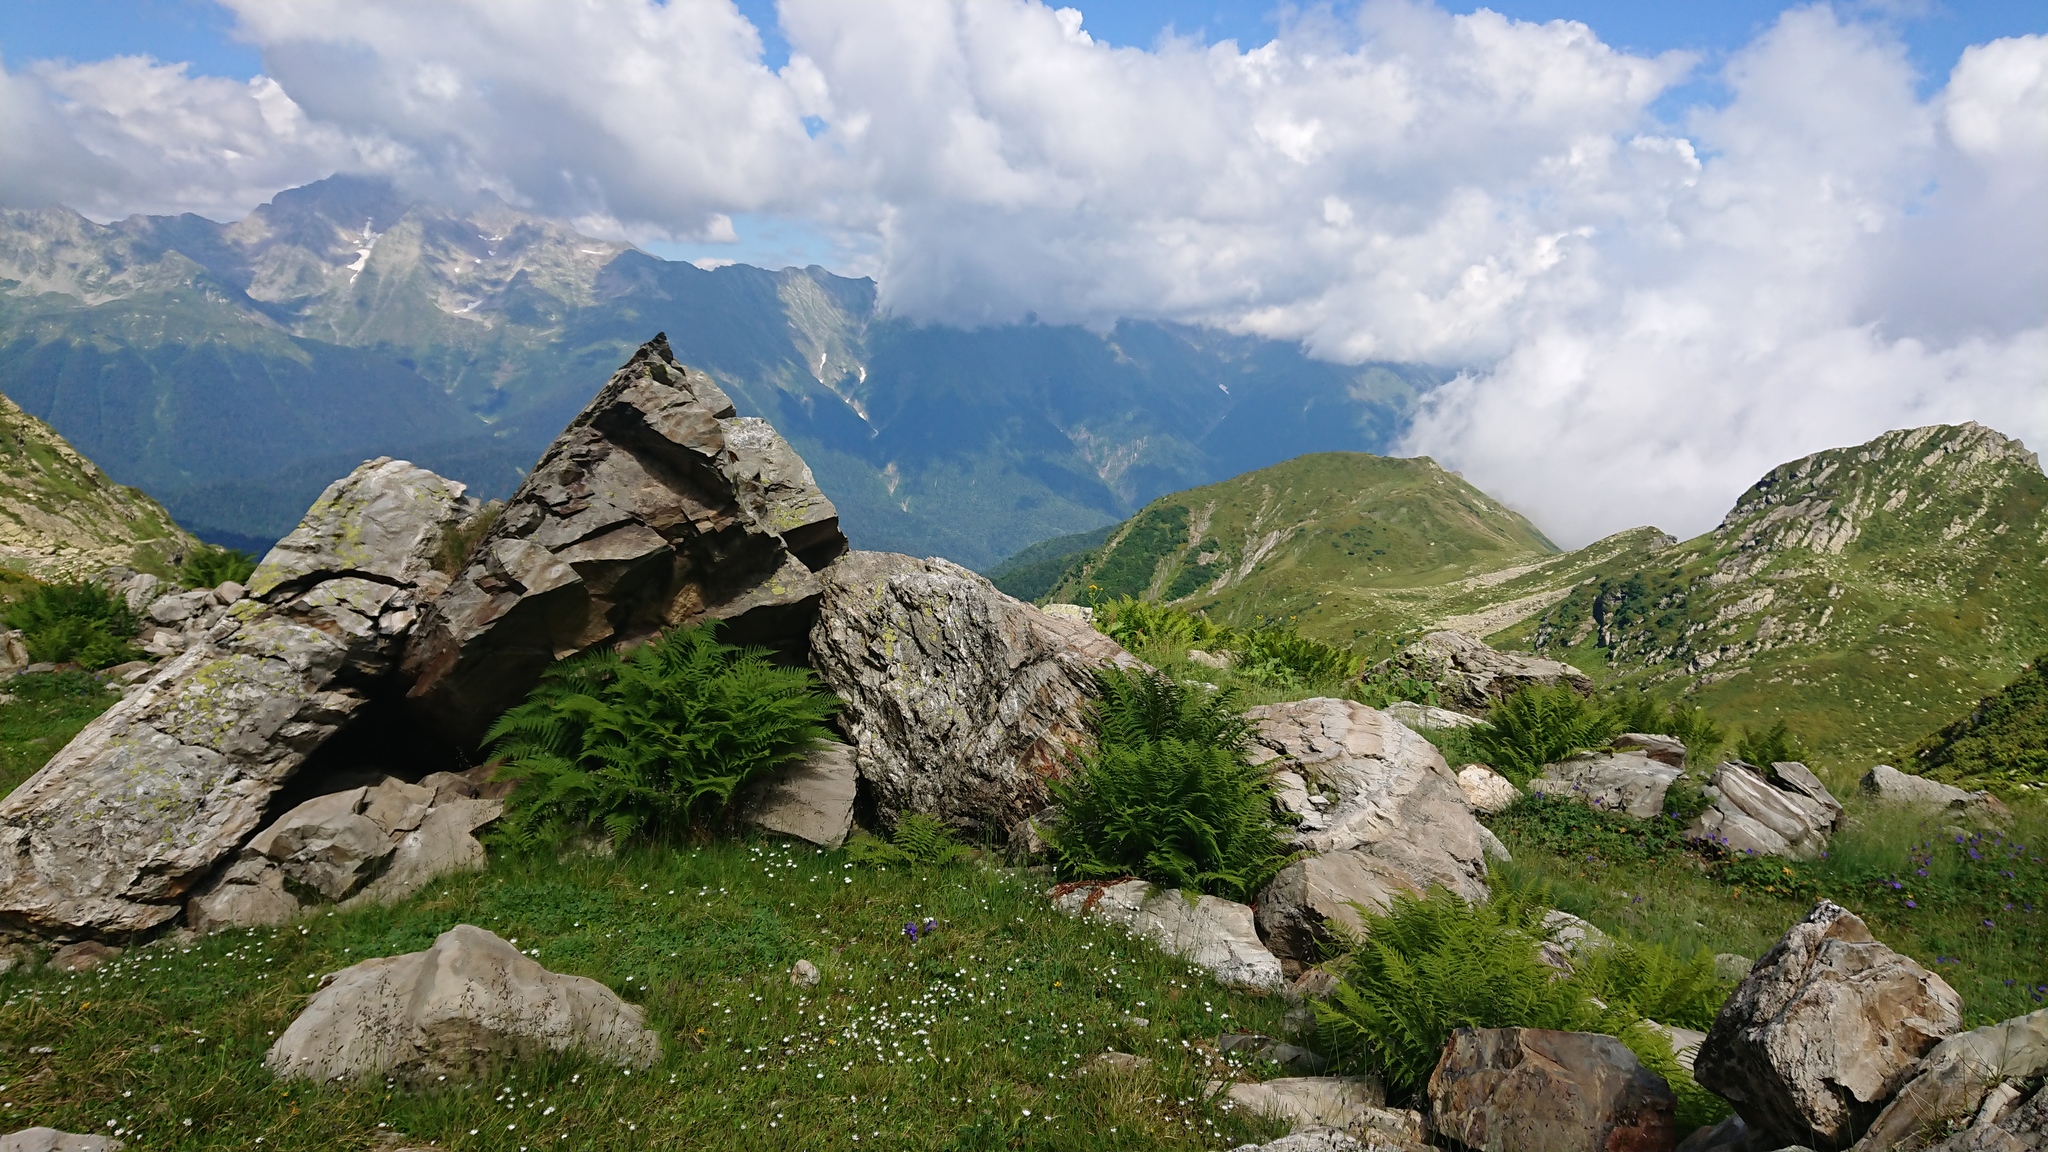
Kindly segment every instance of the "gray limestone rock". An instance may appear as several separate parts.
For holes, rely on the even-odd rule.
[[[1704,789],[1712,804],[1687,830],[1687,836],[1713,841],[1732,854],[1750,853],[1804,859],[1817,858],[1842,820],[1842,807],[1804,766],[1794,763],[1773,764],[1769,778],[1739,761],[1720,764]]]
[[[1684,743],[1677,738],[1661,734],[1639,733],[1624,733],[1615,737],[1608,744],[1614,750],[1638,752],[1673,768],[1684,769],[1686,765],[1686,749]]]
[[[368,960],[329,976],[304,1009],[266,1053],[265,1064],[278,1078],[341,1082],[384,1073],[412,1079],[479,1073],[501,1062],[575,1049],[605,1061],[635,1068],[651,1066],[661,1055],[658,1035],[644,1026],[642,1012],[593,979],[552,973],[496,935],[475,926],[459,925],[441,934],[427,951]]]
[[[820,573],[825,592],[810,639],[813,667],[845,704],[838,721],[853,746],[856,763],[885,823],[916,811],[973,831],[1005,836],[1017,822],[1047,806],[1051,798],[1045,781],[1064,770],[1070,753],[1090,739],[1085,707],[1095,692],[1093,673],[1104,667],[1139,668],[1140,664],[1113,641],[1077,620],[1049,615],[1002,593],[984,578],[946,560],[854,551]]]
[[[1911,1078],[1921,1058],[1959,1027],[1961,1001],[1944,980],[1876,941],[1858,916],[1823,900],[1760,959],[1724,1005],[1694,1061],[1697,1082],[1728,1099],[1756,1133],[1782,1142],[1803,1141],[1822,1148],[1846,1148],[1878,1115],[1886,1102]]]
[[[728,641],[800,647],[821,593],[814,570],[845,550],[835,511],[791,449],[762,421],[735,418],[732,403],[708,376],[677,363],[664,337],[659,336],[635,352],[548,449],[478,543],[446,591],[428,605],[402,659],[413,705],[426,720],[459,743],[474,744],[499,713],[525,696],[551,662],[602,644],[632,643],[674,626],[723,620]]]
[[[1987,791],[1970,792],[1935,780],[1902,772],[1888,765],[1875,765],[1862,777],[1859,786],[1864,795],[1880,801],[1913,807],[1997,816],[2006,814],[2007,810],[2001,801]]]
[[[832,850],[841,847],[852,830],[858,772],[852,747],[833,742],[813,750],[803,758],[751,786],[735,807],[738,820],[764,830],[800,839]]]
[[[1056,907],[1069,915],[1090,917],[1123,927],[1129,934],[1152,941],[1162,949],[1212,973],[1222,983],[1278,990],[1284,983],[1279,960],[1260,942],[1250,907],[1212,896],[1188,894],[1176,889],[1160,889],[1144,881],[1132,880],[1111,884],[1082,883],[1058,887],[1050,894]]]
[[[103,1135],[74,1134],[47,1127],[36,1127],[0,1135],[0,1152],[116,1152],[126,1146],[120,1141]]]
[[[1396,892],[1420,893],[1436,883],[1473,902],[1487,898],[1484,838],[1458,781],[1434,746],[1384,713],[1352,701],[1322,698],[1249,708],[1245,715],[1256,724],[1251,760],[1267,765],[1279,780],[1290,772],[1307,783],[1298,791],[1306,797],[1311,787],[1336,799],[1325,808],[1303,803],[1293,810],[1303,818],[1294,843],[1310,855],[1285,867],[1260,893],[1257,903],[1260,930],[1276,955],[1311,963],[1331,921],[1356,932],[1362,925],[1354,904],[1385,910]],[[1283,806],[1292,791],[1281,790]]]
[[[1638,752],[1591,752],[1545,766],[1541,774],[1529,781],[1529,790],[1535,794],[1575,800],[1599,809],[1623,812],[1640,820],[1660,815],[1668,788],[1684,775],[1683,770]]]
[[[1453,708],[1480,712],[1523,687],[1565,685],[1582,694],[1591,693],[1592,681],[1582,672],[1567,664],[1535,656],[1497,651],[1475,637],[1453,631],[1430,632],[1372,670],[1378,673],[1399,672],[1436,684],[1445,704]]]
[[[155,929],[175,917],[189,893],[259,827],[270,799],[317,748],[357,712],[390,667],[415,603],[444,579],[430,567],[445,532],[471,505],[459,485],[405,462],[382,459],[364,464],[329,488],[251,577],[250,593],[148,682],[90,724],[0,805],[0,920],[13,929],[60,936],[136,933]]]
[[[1519,1152],[1606,1152],[1616,1149],[1667,1149],[1675,1145],[1675,1095],[1663,1079],[1645,1068],[1620,1040],[1605,1035],[1520,1028],[1481,1029],[1461,1028],[1454,1030],[1426,1086],[1434,1129],[1471,1148]]]
[[[1483,765],[1474,764],[1460,768],[1456,774],[1459,786],[1474,811],[1490,815],[1504,811],[1524,795],[1511,781]]]
[[[1913,1077],[1886,1106],[1857,1144],[1857,1152],[1881,1152],[1892,1149],[1911,1152],[1926,1145],[1919,1136],[1943,1124],[1961,1122],[1980,1113],[1989,1095],[2001,1084],[2028,1081],[2048,1074],[2048,1008],[2026,1015],[1951,1036],[1929,1051],[1914,1071]]]
[[[1471,727],[1486,723],[1482,718],[1438,707],[1406,701],[1395,701],[1382,710],[1404,725],[1418,731],[1449,728]]]

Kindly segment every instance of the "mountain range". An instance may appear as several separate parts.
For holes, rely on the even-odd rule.
[[[1831,761],[1900,760],[1920,736],[1966,712],[2048,648],[2048,476],[2024,444],[1974,423],[1893,431],[1862,445],[1820,452],[1774,469],[1744,493],[1716,528],[1686,542],[1645,526],[1562,553],[1522,518],[1431,461],[1338,453],[1307,456],[1218,483],[1160,497],[1095,542],[1049,543],[1000,566],[991,575],[1016,593],[1079,602],[1127,594],[1182,603],[1235,625],[1283,620],[1310,636],[1374,653],[1429,629],[1451,628],[1572,662],[1609,686],[1684,697],[1719,715],[1766,723],[1781,718]]]
[[[240,221],[138,216],[102,226],[67,210],[0,211],[0,391],[49,424],[122,483],[146,489],[204,538],[259,549],[287,530],[326,483],[369,456],[400,455],[502,496],[627,353],[661,329],[683,360],[712,374],[746,414],[768,417],[809,460],[856,544],[989,565],[1035,540],[1110,525],[1156,496],[1318,450],[1383,451],[1401,431],[1417,397],[1447,377],[1442,370],[1399,364],[1338,365],[1312,360],[1293,344],[1176,325],[1129,321],[1106,331],[1028,323],[971,330],[914,324],[887,314],[874,283],[810,268],[703,267],[667,260],[487,200],[460,211],[407,200],[379,182],[337,176],[278,196]]]

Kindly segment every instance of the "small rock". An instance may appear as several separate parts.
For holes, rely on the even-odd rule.
[[[1642,1025],[1663,1035],[1670,1042],[1676,1062],[1688,1074],[1692,1073],[1698,1050],[1706,1037],[1706,1033],[1680,1026],[1667,1025],[1647,1018]]]
[[[1389,674],[1397,671],[1437,685],[1446,705],[1480,712],[1523,687],[1566,685],[1583,695],[1592,692],[1592,680],[1575,667],[1552,660],[1521,654],[1499,652],[1475,637],[1453,631],[1438,631],[1426,635],[1372,669],[1372,673]]]
[[[1574,962],[1592,948],[1606,944],[1610,938],[1590,922],[1562,910],[1550,910],[1541,921],[1544,939],[1538,950],[1540,960],[1566,974],[1574,971]]]
[[[1270,1116],[1288,1122],[1294,1129],[1327,1128],[1362,1131],[1371,1126],[1376,1111],[1385,1110],[1384,1089],[1374,1077],[1317,1077],[1280,1078],[1256,1083],[1210,1084],[1210,1091],[1226,1091],[1228,1100],[1235,1106],[1257,1114]]]
[[[410,1078],[477,1073],[499,1060],[580,1049],[599,1059],[636,1068],[651,1066],[660,1056],[660,1038],[644,1027],[642,1011],[594,980],[550,972],[496,935],[472,925],[459,925],[440,935],[427,951],[368,960],[333,974],[266,1054],[265,1065],[279,1078],[326,1082],[386,1073]]]
[[[1395,701],[1382,710],[1404,725],[1416,731],[1474,727],[1486,723],[1482,718],[1443,708],[1407,701]]]
[[[1875,940],[1855,914],[1824,899],[1760,959],[1723,1006],[1695,1060],[1698,1084],[1727,1098],[1755,1131],[1769,1140],[1807,1140],[1837,1148],[1848,1145],[1913,1074],[1919,1060],[1960,1025],[1960,998],[1942,979]]]
[[[1575,800],[1601,810],[1619,811],[1641,820],[1660,815],[1668,788],[1684,774],[1682,770],[1638,752],[1589,753],[1548,765],[1528,785],[1533,794]]]
[[[1165,950],[1211,972],[1222,983],[1277,989],[1283,982],[1279,960],[1259,941],[1250,907],[1205,894],[1191,900],[1178,889],[1158,889],[1145,881],[1133,880],[1112,884],[1080,884],[1055,888],[1051,894],[1056,907],[1072,916],[1088,916],[1122,926],[1131,934],[1151,940]]]
[[[1041,611],[1053,616],[1085,624],[1092,624],[1093,616],[1093,608],[1082,605],[1055,603],[1042,606]]]
[[[1457,773],[1458,784],[1472,808],[1483,814],[1492,815],[1503,811],[1522,797],[1522,792],[1511,781],[1484,765],[1473,764],[1459,769]]]
[[[1556,1152],[1607,1152],[1612,1149],[1667,1149],[1675,1143],[1675,1096],[1662,1078],[1644,1068],[1621,1041],[1605,1035],[1513,1028],[1491,1029],[1456,1028],[1426,1088],[1435,1130],[1471,1147]]]
[[[122,948],[89,940],[66,945],[57,949],[50,958],[49,966],[63,972],[83,972],[93,970],[123,954]]]
[[[809,959],[799,959],[791,969],[790,980],[792,984],[801,987],[816,987],[821,979],[820,970]]]
[[[222,605],[232,605],[246,596],[246,589],[240,582],[228,581],[217,586],[214,590],[215,599]]]
[[[1287,998],[1296,1002],[1325,999],[1333,992],[1340,981],[1336,974],[1323,967],[1312,967],[1306,969],[1283,990]]]
[[[116,1152],[126,1146],[121,1142],[106,1136],[73,1134],[47,1127],[36,1127],[0,1135],[0,1152]]]
[[[1667,735],[1644,733],[1625,733],[1615,737],[1609,742],[1611,747],[1619,751],[1635,751],[1674,768],[1684,769],[1686,765],[1686,748],[1681,740]]]
[[[1754,961],[1750,958],[1731,953],[1718,953],[1713,956],[1714,973],[1717,979],[1728,981],[1739,981],[1748,975],[1753,967]]]
[[[1153,1062],[1148,1058],[1116,1051],[1105,1051],[1090,1058],[1083,1067],[1106,1071],[1119,1072],[1131,1072],[1150,1067]]]
[[[1197,665],[1217,670],[1226,670],[1233,665],[1230,653],[1213,653],[1198,649],[1189,649],[1186,653],[1187,660]]]
[[[1387,1152],[1390,1147],[1399,1148],[1376,1140],[1371,1144],[1362,1143],[1356,1138],[1340,1130],[1329,1128],[1311,1128],[1291,1133],[1267,1144],[1259,1145],[1246,1144],[1238,1147],[1232,1152]]]
[[[774,772],[750,788],[738,803],[737,814],[741,821],[770,832],[799,839],[832,850],[841,847],[851,832],[858,772],[851,746],[835,742],[818,746],[801,759]]]

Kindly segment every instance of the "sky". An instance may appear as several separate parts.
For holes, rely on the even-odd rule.
[[[1779,462],[1899,427],[1974,419],[2042,447],[2048,417],[2048,5],[1897,0],[1809,5],[1531,0],[1477,8],[1404,0],[1285,6],[1224,0],[1048,6],[1031,0],[575,0],[10,0],[0,7],[0,206],[69,206],[95,219],[186,210],[233,220],[279,191],[341,170],[388,176],[417,195],[455,202],[483,191],[675,259],[825,266],[877,278],[885,307],[916,320],[947,323],[1183,321],[1295,341],[1327,360],[1414,360],[1462,370],[1428,400],[1399,450],[1436,456],[1570,545],[1646,522],[1686,536],[1711,526],[1746,485]]]

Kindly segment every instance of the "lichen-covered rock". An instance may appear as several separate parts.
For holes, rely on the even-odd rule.
[[[1675,1095],[1662,1078],[1644,1068],[1626,1046],[1612,1036],[1524,1028],[1455,1029],[1426,1087],[1435,1130],[1471,1148],[1497,1152],[1661,1152],[1675,1146]]]
[[[461,486],[405,462],[383,459],[364,464],[329,488],[251,577],[252,595],[233,604],[201,640],[167,663],[142,687],[99,717],[0,805],[0,924],[57,937],[151,931],[176,916],[189,892],[258,828],[270,799],[315,751],[361,708],[390,669],[418,602],[445,580],[431,566],[445,533],[474,507]]]
[[[1775,763],[1766,775],[1738,762],[1721,763],[1703,790],[1712,803],[1687,830],[1688,837],[1713,841],[1728,852],[1815,859],[1825,850],[1828,840],[1841,821],[1843,809],[1803,764]]]
[[[1913,1077],[1884,1108],[1857,1144],[1857,1152],[1911,1152],[1927,1145],[1920,1137],[1945,1123],[1966,1122],[1978,1114],[1988,1095],[2000,1084],[2030,1082],[2048,1073],[2048,1008],[2036,1012],[1951,1036],[1929,1051],[1914,1071]]]
[[[1257,903],[1259,925],[1269,947],[1281,957],[1311,963],[1331,921],[1355,931],[1363,927],[1354,904],[1384,910],[1396,892],[1421,893],[1438,884],[1471,901],[1487,898],[1484,838],[1457,779],[1434,746],[1386,714],[1353,701],[1322,698],[1252,708],[1245,714],[1255,725],[1252,759],[1277,774],[1290,773],[1307,782],[1293,810],[1302,819],[1294,843],[1310,855],[1287,866],[1261,891]],[[1325,809],[1305,803],[1310,787],[1336,797]],[[1281,803],[1289,806],[1293,790],[1282,790]]]
[[[1211,972],[1221,983],[1278,990],[1284,983],[1280,962],[1260,941],[1250,907],[1212,896],[1158,888],[1144,881],[1133,880],[1112,884],[1075,884],[1053,890],[1054,906],[1070,915],[1085,916],[1121,926],[1132,935],[1148,939],[1167,952]]]
[[[330,1081],[384,1074],[420,1079],[478,1073],[500,1062],[575,1049],[605,1061],[641,1069],[654,1063],[660,1055],[659,1036],[644,1026],[642,1012],[593,979],[552,973],[491,932],[465,923],[441,934],[427,951],[368,960],[329,976],[299,1015],[266,1053],[265,1065],[279,1078]]]
[[[1545,658],[1497,651],[1476,637],[1453,631],[1438,631],[1427,634],[1375,668],[1378,673],[1400,673],[1435,684],[1445,704],[1455,708],[1481,712],[1523,687],[1565,685],[1584,695],[1592,692],[1592,680],[1573,666]]]
[[[1723,1006],[1694,1061],[1697,1082],[1727,1098],[1755,1132],[1783,1143],[1803,1142],[1818,1148],[1846,1148],[1877,1116],[1886,1102],[1910,1079],[1921,1058],[1959,1027],[1961,999],[1941,978],[1875,940],[1857,915],[1823,900],[1759,960]]]
[[[455,740],[472,745],[503,710],[523,698],[551,662],[600,644],[633,642],[674,626],[724,620],[726,640],[800,647],[821,590],[814,572],[846,548],[835,511],[794,452],[763,420],[736,418],[731,402],[708,376],[679,364],[659,334],[629,359],[552,444],[476,545],[462,571],[428,608],[403,657],[412,704],[427,721]]]
[[[1534,794],[1573,800],[1602,810],[1622,812],[1641,820],[1660,815],[1669,787],[1684,775],[1683,770],[1638,752],[1591,752],[1545,766],[1541,774],[1529,781],[1529,789]]]
[[[810,639],[813,667],[845,704],[839,719],[884,822],[915,811],[997,837],[1051,802],[1046,780],[1064,771],[1068,755],[1091,739],[1085,714],[1098,668],[1142,666],[1113,641],[1077,620],[1047,614],[1002,593],[983,577],[942,559],[921,560],[889,553],[850,552],[820,574],[825,591]]]

